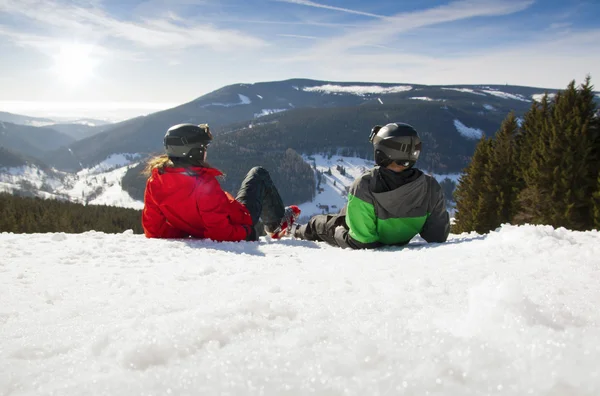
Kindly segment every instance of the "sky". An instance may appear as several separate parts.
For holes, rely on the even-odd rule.
[[[573,79],[581,82],[587,74],[600,77],[600,3],[594,0],[559,1],[555,0],[372,0],[368,2],[355,0],[148,0],[0,0],[0,111],[25,110],[30,102],[44,103],[47,108],[93,107],[120,104],[121,108],[162,108],[187,102],[225,85],[297,78],[308,78],[335,81],[357,81],[426,84],[510,84],[562,89]]]

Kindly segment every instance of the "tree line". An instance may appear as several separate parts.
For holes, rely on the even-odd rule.
[[[576,87],[574,80],[566,88],[552,97],[545,95],[540,102],[534,102],[521,121],[512,112],[507,116],[494,138],[482,137],[476,147],[472,160],[461,177],[454,195],[457,209],[453,231],[457,233],[475,231],[479,233],[486,233],[506,223],[517,224],[544,224],[576,230],[600,229],[600,115],[589,75],[583,84]]]
[[[42,233],[55,232],[80,233],[93,230],[108,233],[120,233],[131,229],[135,233],[139,234],[143,233],[141,222],[141,211],[132,209],[100,205],[84,205],[65,201],[18,196],[0,192],[0,232],[27,233]]]

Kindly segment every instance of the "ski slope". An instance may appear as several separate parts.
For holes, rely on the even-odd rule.
[[[230,243],[184,240],[151,240],[128,232],[112,235],[94,232],[79,234],[0,235],[0,395],[509,395],[600,395],[600,232],[581,233],[541,226],[505,227],[488,235],[452,235],[448,243],[428,245],[417,239],[408,247],[366,251],[341,250],[319,243],[294,240]]]
[[[302,211],[299,221],[302,223],[306,222],[310,217],[317,214],[336,213],[347,203],[347,191],[355,180],[357,178],[376,164],[371,160],[366,160],[358,157],[354,157],[335,155],[330,156],[324,155],[317,154],[309,156],[303,155],[304,161],[312,166],[315,171],[322,173],[322,181],[320,187],[321,191],[318,190],[315,198],[311,201],[298,205]],[[439,183],[448,178],[456,183],[461,174],[435,174],[433,175]],[[343,176],[340,171],[341,167],[346,172]],[[331,175],[327,174],[328,171],[331,171]]]

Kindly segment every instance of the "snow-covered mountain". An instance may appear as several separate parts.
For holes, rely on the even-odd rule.
[[[283,117],[285,113],[310,109],[323,109],[316,119],[321,120],[336,109],[349,108],[348,119],[365,108],[376,108],[382,111],[377,117],[380,123],[386,121],[385,114],[393,115],[394,111],[404,107],[414,108],[415,119],[410,121],[417,127],[433,135],[443,135],[454,129],[454,119],[471,129],[464,135],[464,139],[474,139],[478,133],[494,134],[508,111],[515,110],[519,116],[528,109],[534,98],[547,91],[553,93],[557,91],[530,87],[486,85],[468,86],[437,86],[368,82],[338,82],[303,79],[230,85],[204,95],[192,101],[173,108],[113,125],[104,133],[73,143],[69,147],[76,156],[77,160],[61,151],[51,153],[44,159],[51,165],[64,170],[74,169],[78,161],[90,166],[109,155],[124,152],[154,152],[160,149],[161,138],[169,127],[182,122],[209,123],[217,134],[222,131],[229,131],[241,122],[248,127],[261,123],[263,118],[268,117],[268,123]]]
[[[504,227],[487,235],[470,234],[452,235],[447,243],[427,245],[417,238],[407,247],[365,251],[342,250],[320,243],[294,240],[224,243],[206,241],[152,240],[128,232],[111,235],[95,232],[80,234],[0,234],[0,395],[361,395],[600,395],[600,288],[600,232],[573,232],[544,226]]]
[[[141,157],[139,154],[120,154],[111,156],[92,168],[87,168],[75,173],[70,173],[53,170],[45,170],[35,165],[26,165],[8,168],[0,168],[0,192],[25,193],[44,198],[62,199],[88,204],[107,205],[138,209],[143,208],[143,202],[132,198],[123,188],[123,178],[128,170],[138,165]],[[324,213],[336,213],[346,204],[348,189],[356,178],[375,165],[372,161],[360,158],[335,155],[305,155],[304,160],[314,168],[317,195],[312,201],[300,203],[302,214],[300,221],[305,221],[312,215]],[[440,182],[447,179],[457,183],[459,174],[434,174],[433,176]]]
[[[54,169],[45,169],[33,164],[29,164],[16,167],[10,167],[0,168],[0,192],[5,192],[31,195],[44,198],[59,199],[88,204],[107,205],[139,209],[143,208],[143,202],[134,200],[122,187],[122,180],[127,170],[136,165],[140,158],[139,154],[120,154],[111,156],[94,167],[85,169],[75,173],[60,172]]]
[[[302,211],[300,222],[306,221],[311,216],[317,214],[336,213],[346,204],[348,191],[354,180],[366,171],[374,166],[374,162],[370,160],[366,160],[361,158],[336,155],[329,156],[323,155],[312,155],[303,157],[313,167],[317,181],[317,194],[314,200],[299,205]],[[448,178],[457,184],[460,174],[432,174],[440,182]]]

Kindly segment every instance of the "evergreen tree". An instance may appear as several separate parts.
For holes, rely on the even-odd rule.
[[[455,218],[456,222],[454,226],[453,232],[457,233],[475,231],[482,233],[489,232],[484,223],[485,211],[486,204],[484,191],[485,187],[486,167],[490,160],[490,156],[492,151],[492,140],[483,136],[477,145],[472,160],[459,179],[459,183],[454,194],[456,203],[457,212]]]
[[[593,202],[594,222],[594,228],[598,230],[600,230],[600,174],[598,175],[596,192],[594,193]]]
[[[527,186],[519,195],[519,204],[521,208],[517,221],[538,224],[549,224],[577,230],[592,229],[594,215],[592,202],[594,193],[597,189],[598,155],[597,121],[593,118],[596,111],[593,89],[589,78],[577,89],[574,81],[570,83],[566,90],[558,93],[550,105],[548,113],[533,117],[538,129],[536,134],[530,134],[526,149],[529,153],[521,155],[521,159],[525,158],[529,161],[520,165],[523,170],[523,180]]]
[[[490,217],[488,220],[488,225],[490,229],[494,229],[502,224],[511,222],[516,211],[516,198],[519,191],[518,169],[516,147],[516,141],[518,130],[518,126],[515,114],[511,112],[503,122],[495,137],[492,152],[487,166],[485,178],[485,190],[490,195],[486,198],[486,202],[493,204],[489,211]]]

